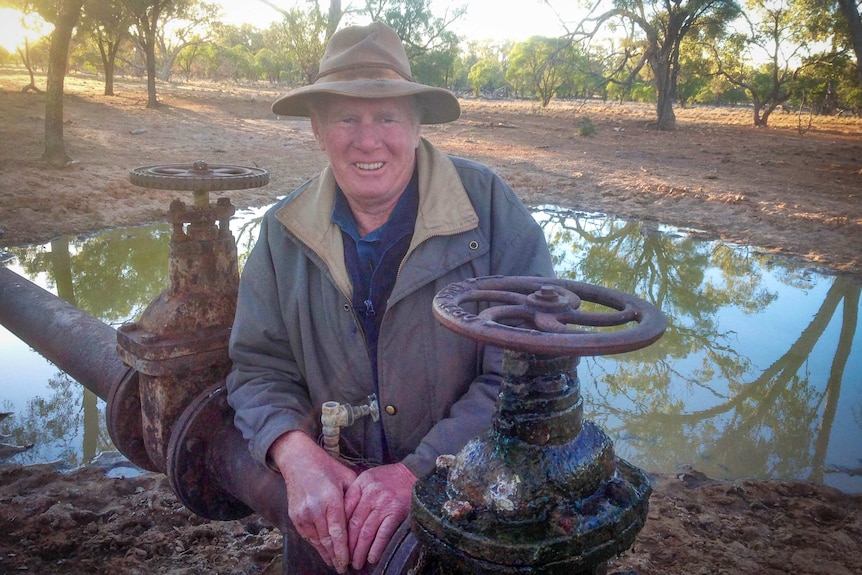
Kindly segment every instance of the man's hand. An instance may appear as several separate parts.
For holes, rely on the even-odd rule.
[[[352,568],[359,570],[368,562],[374,564],[380,559],[394,533],[409,514],[412,494],[412,488],[417,479],[409,469],[400,463],[371,468],[361,473],[350,486],[345,495],[345,510],[348,518],[350,554],[352,558]]]
[[[329,455],[312,439],[301,431],[291,431],[278,438],[270,448],[269,453],[284,478],[287,494],[289,516],[299,535],[311,544],[329,566],[334,568],[340,573],[345,573],[350,562],[350,552],[345,504],[345,493],[356,478],[356,474]]]

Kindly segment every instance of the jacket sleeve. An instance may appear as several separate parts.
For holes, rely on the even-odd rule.
[[[490,249],[484,257],[471,263],[470,277],[490,275],[555,277],[552,260],[543,231],[531,214],[505,182],[486,167],[464,160],[458,160],[463,183],[479,216],[481,232],[489,239]],[[455,454],[470,440],[488,429],[491,423],[502,378],[502,365],[503,351],[497,347],[475,344],[479,352],[476,363],[476,376],[465,393],[451,406],[448,417],[438,422],[421,441],[414,452],[401,461],[419,477],[434,471],[437,456],[444,454]]]
[[[284,323],[281,303],[285,290],[289,290],[288,280],[278,277],[273,263],[272,244],[285,241],[278,231],[279,226],[270,221],[271,214],[266,214],[261,225],[259,238],[244,266],[239,289],[236,315],[231,334],[229,348],[234,367],[227,379],[228,401],[235,411],[235,424],[249,443],[250,454],[257,460],[265,464],[269,446],[281,435],[290,430],[301,429],[314,436],[313,410],[307,389],[289,345],[288,330]]]

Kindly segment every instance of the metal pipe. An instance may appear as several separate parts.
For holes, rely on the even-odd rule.
[[[0,267],[0,323],[50,361],[102,399],[106,400],[114,383],[123,378],[130,369],[118,358],[116,330],[98,319],[68,303],[5,267]]]
[[[232,423],[233,412],[227,404],[225,388],[218,382],[194,399],[175,424],[168,451],[167,475],[175,494],[192,511],[204,518],[222,520],[237,519],[255,512],[286,534],[290,528],[285,487],[281,476],[254,460],[248,451],[246,442]],[[113,328],[6,268],[0,267],[0,323],[62,370],[107,402],[109,418],[140,417],[140,405],[135,394],[137,372],[123,363],[117,355],[117,331]],[[405,523],[387,548],[379,564],[373,567],[372,575],[401,575],[418,560],[419,546]],[[146,466],[146,456],[141,453],[126,453],[115,439],[115,445],[134,462]],[[129,445],[140,443],[141,437],[124,437],[123,442]]]
[[[186,433],[185,418],[181,418],[177,439],[179,453],[168,473],[181,494],[189,490],[225,492],[233,497],[225,497],[226,501],[209,502],[205,493],[198,492],[203,498],[193,497],[187,503],[202,516],[222,519],[247,515],[254,510],[283,530],[288,525],[283,479],[251,458],[245,440],[232,424],[231,413],[221,393],[216,396],[204,393],[194,402],[189,420],[205,427],[199,434]],[[112,401],[111,389],[131,371],[117,356],[117,330],[4,267],[0,267],[0,323],[46,358],[105,401]],[[192,455],[202,446],[204,458],[191,458],[204,466],[196,471],[206,477],[203,482],[181,482],[175,477],[190,466],[185,456]],[[108,412],[115,413],[114,407],[124,407],[108,405]],[[195,509],[195,503],[209,508]],[[202,420],[197,413],[198,409],[204,412]],[[125,413],[126,418],[141,414]],[[245,510],[239,501],[250,507]]]

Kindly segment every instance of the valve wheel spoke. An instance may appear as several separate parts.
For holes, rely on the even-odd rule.
[[[626,352],[648,346],[662,335],[666,326],[665,318],[659,309],[646,301],[621,291],[569,280],[547,278],[490,276],[454,283],[440,291],[435,298],[433,308],[437,320],[455,332],[479,341],[515,351],[551,356],[568,355],[602,355]],[[580,309],[583,302],[594,304],[598,311]],[[474,313],[464,307],[477,310],[482,302],[490,305]]]

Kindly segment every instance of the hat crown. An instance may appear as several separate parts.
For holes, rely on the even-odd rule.
[[[395,31],[384,23],[376,22],[366,26],[350,26],[338,31],[330,38],[320,62],[318,75],[312,83],[292,90],[272,103],[272,110],[276,115],[310,117],[315,103],[324,94],[363,99],[409,97],[416,103],[422,124],[433,124],[455,121],[460,115],[460,106],[454,94],[448,90],[423,84],[414,80],[403,43]]]
[[[393,79],[393,73],[402,80],[413,81],[410,65],[402,42],[394,30],[382,23],[376,22],[366,26],[354,26],[343,29],[335,33],[330,40],[320,62],[319,71],[314,83],[332,81],[348,76],[352,79]]]

